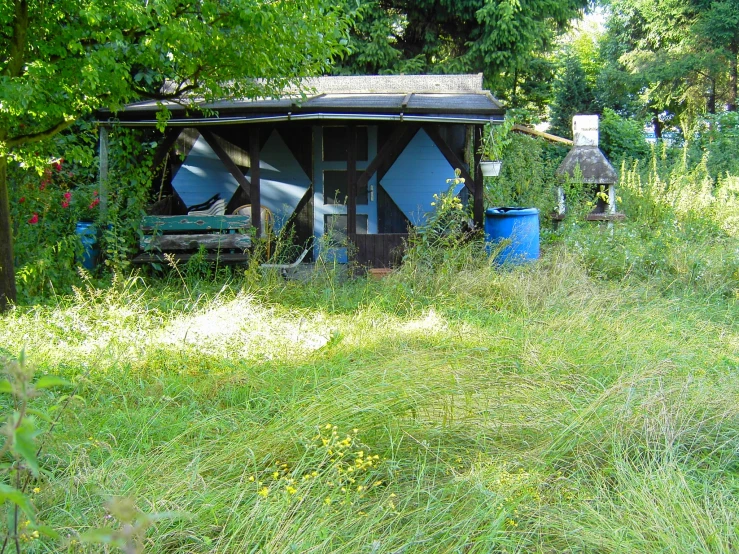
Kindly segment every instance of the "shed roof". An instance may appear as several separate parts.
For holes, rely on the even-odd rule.
[[[499,102],[487,91],[482,88],[482,74],[474,75],[440,75],[336,77],[322,77],[305,80],[302,85],[312,92],[307,96],[294,93],[279,99],[233,99],[204,104],[203,108],[216,111],[218,116],[193,117],[190,110],[174,102],[164,103],[172,114],[169,125],[176,126],[239,123],[266,121],[321,119],[436,121],[471,123],[481,123],[502,118],[505,111]],[[130,104],[116,114],[123,125],[155,125],[158,106],[154,100]],[[98,114],[101,120],[107,119],[111,114],[102,111]]]

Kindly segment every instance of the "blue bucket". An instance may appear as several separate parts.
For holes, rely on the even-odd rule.
[[[539,210],[535,208],[509,207],[501,207],[486,209],[485,229],[488,255],[502,240],[510,240],[510,244],[504,247],[495,257],[495,262],[499,264],[519,264],[539,259]]]
[[[83,252],[82,257],[77,260],[85,269],[94,270],[97,265],[99,254],[99,249],[97,243],[97,232],[92,222],[78,222],[76,225],[76,233],[80,239],[83,247]]]

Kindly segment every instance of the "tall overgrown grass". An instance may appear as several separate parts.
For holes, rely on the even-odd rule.
[[[689,164],[689,147],[676,151],[665,148],[655,150],[647,163],[637,162],[622,165],[619,184],[620,208],[627,216],[627,222],[613,227],[592,229],[575,222],[562,235],[569,246],[579,252],[585,264],[594,274],[607,278],[648,283],[663,292],[695,295],[737,298],[739,294],[739,177],[727,174],[714,179],[709,174],[706,155],[698,164]]]
[[[327,266],[305,281],[292,281],[254,267],[215,275],[196,265],[161,277],[133,276],[99,289],[84,275],[73,296],[59,296],[46,304],[16,308],[0,320],[0,355],[17,356],[23,348],[40,373],[61,375],[76,384],[78,391],[53,432],[42,436],[41,473],[30,494],[39,520],[61,532],[58,540],[25,534],[23,548],[30,552],[107,552],[108,546],[80,541],[90,529],[125,529],[110,498],[129,498],[146,515],[146,535],[133,546],[148,552],[407,552],[735,552],[739,543],[735,515],[739,510],[739,321],[736,291],[736,233],[726,222],[737,203],[734,179],[710,186],[684,172],[640,177],[637,168],[625,168],[620,193],[629,221],[612,229],[567,222],[545,245],[540,262],[518,268],[496,268],[477,237],[444,225],[448,216],[463,222],[467,215],[453,202],[435,227],[417,235],[402,267],[382,281],[345,277]],[[47,392],[31,401],[42,407],[56,405],[58,398]]]

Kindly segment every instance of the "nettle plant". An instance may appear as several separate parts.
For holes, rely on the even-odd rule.
[[[4,442],[0,448],[0,502],[5,513],[3,535],[0,551],[4,553],[12,548],[15,552],[22,552],[22,544],[34,541],[43,536],[53,539],[59,539],[59,533],[37,521],[36,512],[31,496],[40,492],[41,471],[38,459],[42,449],[45,433],[51,432],[58,422],[61,414],[76,396],[68,395],[58,398],[58,403],[45,410],[31,401],[51,388],[70,387],[70,383],[58,377],[46,375],[34,380],[34,369],[27,362],[25,355],[22,351],[17,359],[0,359],[0,365],[4,374],[0,380],[0,393],[10,396],[10,402],[3,400],[3,428]]]

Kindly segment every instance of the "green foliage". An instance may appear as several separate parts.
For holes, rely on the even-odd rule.
[[[515,123],[513,116],[506,115],[502,123],[498,125],[494,125],[490,123],[486,124],[483,133],[483,139],[480,146],[480,153],[484,159],[492,161],[502,160],[507,149],[511,143],[512,139],[510,135]]]
[[[43,536],[55,539],[60,537],[57,532],[38,522],[35,508],[27,491],[30,482],[41,478],[41,470],[38,457],[41,451],[41,442],[39,437],[43,436],[43,426],[48,424],[52,429],[58,420],[52,420],[52,415],[68,405],[70,397],[63,398],[63,404],[57,405],[50,410],[40,409],[31,404],[31,400],[46,389],[71,386],[69,382],[59,377],[45,375],[33,382],[34,372],[22,351],[18,359],[0,358],[3,379],[0,383],[0,393],[11,395],[12,402],[3,412],[5,441],[0,450],[0,480],[0,506],[5,513],[3,549],[9,544],[13,544],[16,552],[20,552],[20,544]]]
[[[563,69],[555,85],[555,98],[551,107],[550,118],[550,133],[560,136],[572,138],[572,117],[577,114],[589,114],[598,113],[594,93],[578,57],[572,54],[567,54],[563,62]]]
[[[611,163],[617,166],[624,159],[636,160],[649,158],[650,148],[645,139],[643,126],[639,120],[623,118],[611,109],[605,108],[602,113],[599,126],[599,146]]]
[[[448,180],[449,188],[445,193],[435,194],[432,204],[434,211],[428,214],[425,221],[411,230],[405,255],[403,261],[406,271],[423,271],[433,272],[441,267],[448,271],[453,269],[456,264],[465,265],[470,250],[475,251],[484,259],[481,231],[472,229],[471,215],[454,191],[463,181],[457,174],[457,178]]]
[[[700,119],[692,134],[694,138],[691,142],[696,158],[701,159],[706,156],[706,167],[709,174],[714,180],[724,179],[728,174],[739,175],[739,136],[739,112],[724,112],[716,115],[709,115]]]
[[[611,3],[608,25],[610,55],[606,57],[612,76],[622,75],[617,84],[626,85],[626,94],[634,98],[638,95],[642,110],[656,114],[666,111],[677,115],[683,128],[690,128],[696,117],[705,112],[716,113],[726,104],[731,112],[736,109],[736,88],[731,83],[736,71],[739,36],[736,23],[739,19],[739,8],[733,0],[718,2],[703,2],[699,0],[680,3],[663,0],[651,0],[644,2],[620,0]]]
[[[13,240],[15,247],[15,260],[20,297],[22,301],[38,300],[56,293],[67,293],[77,281],[77,261],[83,248],[75,231],[77,221],[94,219],[98,210],[96,190],[90,132],[84,124],[75,129],[75,133],[64,133],[55,140],[39,147],[39,161],[43,157],[51,161],[34,169],[11,163],[8,173],[11,198],[11,217],[13,221]]]
[[[333,57],[343,51],[344,13],[325,0],[303,0],[291,2],[253,2],[249,0],[207,0],[194,3],[177,0],[125,1],[97,0],[43,0],[32,3],[21,1],[0,7],[0,24],[4,38],[0,45],[0,206],[0,311],[7,309],[7,302],[15,300],[12,242],[5,169],[8,160],[29,167],[42,167],[48,160],[37,146],[72,125],[77,119],[103,107],[115,111],[127,103],[142,98],[179,101],[190,105],[230,97],[248,98],[277,96],[298,78],[326,71]],[[113,235],[105,243],[119,253],[123,246],[118,237],[128,235],[126,209],[113,200],[110,206]],[[169,114],[164,109],[157,118],[163,126]],[[117,257],[113,264],[120,265],[123,258]]]
[[[595,241],[585,229],[574,230],[566,240],[580,253],[588,266],[595,274],[612,279],[649,283],[663,293],[734,298],[739,294],[739,183],[736,177],[727,176],[715,183],[709,175],[705,161],[691,168],[686,148],[679,159],[674,161],[655,152],[647,168],[636,162],[631,166],[622,166],[618,192],[620,198],[619,209],[627,214],[627,222],[616,226],[612,231],[603,231]]]
[[[107,267],[116,272],[125,272],[130,269],[129,257],[138,250],[141,218],[145,213],[145,206],[152,201],[152,189],[151,185],[156,169],[152,165],[152,160],[157,144],[157,139],[161,140],[161,135],[151,131],[114,127],[109,134],[109,165],[107,213],[104,221],[99,221],[102,238],[102,249]]]
[[[525,6],[517,2],[473,0],[458,1],[442,0],[393,0],[386,2],[364,0],[358,2],[357,15],[349,37],[349,55],[342,60],[334,71],[342,74],[415,73],[469,73],[484,72],[487,83],[506,97],[517,100],[516,105],[523,105],[526,100],[519,100],[519,95],[536,90],[549,80],[540,78],[544,74],[551,74],[551,69],[542,55],[552,48],[555,37],[568,27],[571,20],[579,16],[588,3],[579,1],[529,2]],[[534,105],[541,105],[547,90],[534,93]]]
[[[491,207],[511,206],[534,207],[538,208],[543,217],[554,212],[556,197],[557,179],[554,172],[567,152],[559,152],[553,156],[549,154],[551,149],[544,140],[528,136],[521,133],[512,133],[510,143],[503,158],[503,164],[500,176],[485,179],[485,205]]]

